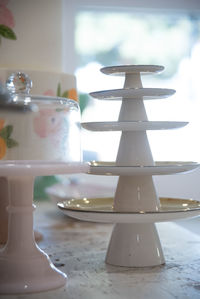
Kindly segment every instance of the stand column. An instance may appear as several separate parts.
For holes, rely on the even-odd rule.
[[[12,177],[8,178],[9,194],[9,200],[10,202],[8,208],[9,217],[8,226],[8,239],[5,246],[0,253],[0,293],[3,294],[27,293],[45,291],[63,286],[66,282],[66,275],[54,267],[49,258],[43,251],[39,249],[34,240],[33,227],[33,212],[34,208],[32,202],[34,177],[19,177]]]
[[[159,265],[164,263],[164,258],[158,234],[154,223],[150,223],[146,224],[138,223],[129,224],[117,223],[113,230],[106,258],[106,263],[118,266],[137,267],[145,267]],[[160,206],[160,202],[155,189],[151,175],[135,175],[133,176],[119,176],[118,182],[114,198],[114,211],[121,212],[139,212],[143,213],[151,211],[154,212],[159,210]],[[140,131],[133,131],[131,132],[122,132],[116,162],[116,166],[137,166],[141,167],[146,166],[155,166],[148,140],[146,132]],[[118,121],[148,121],[143,100],[142,98],[134,99],[129,99],[123,98]],[[125,79],[124,88],[142,88],[140,73],[135,74],[126,74]]]
[[[110,242],[107,253],[106,259],[106,263],[117,266],[134,267],[146,267],[160,265],[165,263],[165,262],[160,242],[158,234],[154,223],[150,223],[138,224],[116,224],[113,230]]]

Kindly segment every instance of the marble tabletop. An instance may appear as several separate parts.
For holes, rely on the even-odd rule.
[[[200,218],[181,221],[157,224],[157,226],[163,249],[166,261],[166,265],[149,268],[140,268],[134,269],[122,267],[117,267],[106,265],[104,261],[107,247],[111,233],[113,225],[83,222],[71,219],[64,215],[57,209],[56,205],[49,201],[42,201],[37,203],[37,208],[35,214],[35,228],[43,234],[43,239],[39,244],[40,248],[45,250],[50,257],[52,261],[57,267],[68,275],[68,282],[66,286],[62,288],[48,292],[34,294],[5,296],[1,295],[0,299],[51,299],[55,298],[62,299],[123,299],[143,299],[148,297],[150,299],[172,299],[176,298],[185,299],[191,299],[200,298]]]

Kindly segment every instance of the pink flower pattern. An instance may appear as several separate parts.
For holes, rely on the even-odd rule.
[[[48,96],[54,96],[52,97],[56,96],[55,92],[51,89],[49,89],[43,93],[45,94],[43,95]]]
[[[37,135],[42,138],[50,137],[50,136],[54,135],[56,136],[62,129],[66,111],[60,112],[55,111],[57,110],[51,109],[42,109],[38,112],[40,113],[34,118],[34,124],[33,122],[34,128],[34,130]]]
[[[36,134],[43,138],[47,137],[47,136],[55,133],[59,128],[61,124],[61,120],[56,114],[56,112],[51,109],[47,109],[43,110],[40,110],[39,114],[34,120],[34,127]]]
[[[8,4],[9,0],[0,0],[0,24],[2,24],[8,27],[12,28],[16,25],[15,24],[14,18],[10,10],[6,7]]]

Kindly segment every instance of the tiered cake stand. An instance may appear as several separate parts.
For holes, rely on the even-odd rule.
[[[141,73],[146,73],[159,72],[165,69],[161,66],[151,66],[125,66],[107,67],[100,70],[106,74],[125,74],[125,83],[123,89],[94,92],[90,94],[95,98],[105,100],[111,100],[122,99],[122,103],[118,121],[114,122],[98,122],[82,123],[83,127],[89,130],[98,131],[104,131],[115,130],[122,131],[116,162],[94,162],[90,163],[90,174],[106,175],[118,175],[119,178],[114,199],[89,199],[69,200],[59,204],[58,205],[65,214],[84,220],[88,220],[98,222],[108,222],[117,223],[114,228],[107,253],[106,262],[113,265],[135,267],[153,266],[165,263],[158,234],[154,222],[167,221],[174,219],[196,216],[200,214],[200,203],[192,200],[158,199],[152,178],[152,175],[162,175],[190,171],[194,169],[199,165],[195,163],[171,162],[159,163],[155,163],[152,156],[146,132],[146,130],[154,130],[178,128],[186,125],[186,122],[148,121],[143,100],[165,98],[174,94],[175,91],[171,89],[151,88],[142,88]]]

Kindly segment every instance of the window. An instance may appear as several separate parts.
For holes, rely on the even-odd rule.
[[[102,66],[124,64],[155,64],[164,65],[167,69],[160,75],[142,77],[143,87],[158,87],[175,88],[176,94],[168,99],[146,101],[145,104],[149,120],[179,120],[190,121],[189,125],[182,129],[176,130],[149,132],[149,139],[153,155],[155,160],[199,160],[200,152],[200,142],[198,136],[200,125],[199,115],[200,95],[198,77],[198,72],[200,65],[200,13],[195,9],[199,4],[194,1],[190,1],[190,11],[188,7],[177,10],[161,10],[155,9],[157,1],[149,1],[148,5],[152,4],[151,10],[146,10],[145,6],[139,9],[130,8],[130,4],[120,10],[119,5],[120,1],[106,8],[98,6],[98,0],[91,2],[97,6],[89,4],[84,6],[78,5],[74,9],[74,36],[73,44],[75,48],[76,60],[75,72],[80,93],[87,93],[91,91],[123,87],[123,78],[117,77],[105,76],[98,71]],[[115,159],[120,133],[98,132],[93,133],[83,131],[83,146],[86,151],[90,150],[98,153],[99,159],[110,160]],[[120,107],[120,102],[115,103],[106,101],[89,100],[88,106],[83,112],[82,117],[84,121],[116,120]],[[180,5],[182,1],[178,1],[174,4],[168,0],[168,5]]]

